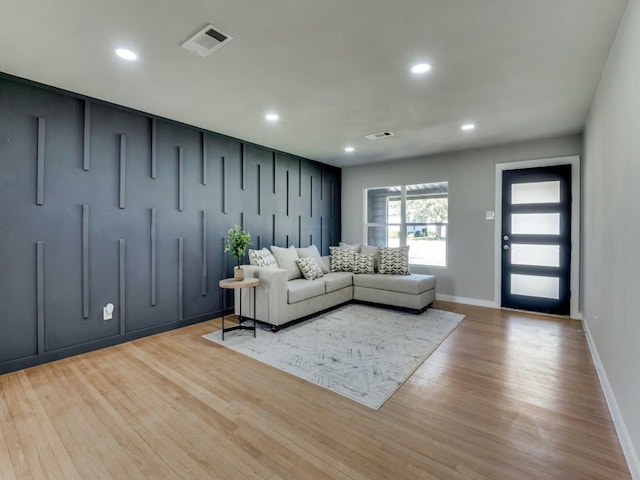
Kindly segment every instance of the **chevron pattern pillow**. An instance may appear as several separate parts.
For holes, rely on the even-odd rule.
[[[276,260],[272,253],[266,247],[260,250],[256,250],[250,249],[248,253],[250,262],[250,264],[262,267],[275,268],[279,268]]]
[[[312,280],[323,277],[324,273],[320,267],[314,259],[309,257],[300,258],[295,261],[297,265],[305,279]]]
[[[350,247],[330,247],[330,267],[331,272],[352,272],[353,270],[355,258],[355,251]]]
[[[409,246],[396,248],[386,247],[380,247],[379,273],[385,274],[408,275],[410,274],[408,257]]]
[[[374,269],[375,260],[373,255],[355,253],[355,257],[354,264],[353,273],[360,274],[371,274],[375,273],[375,267]]]

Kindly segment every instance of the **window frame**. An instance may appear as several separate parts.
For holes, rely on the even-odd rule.
[[[407,227],[425,227],[425,229],[431,226],[446,226],[444,265],[435,265],[423,263],[411,263],[412,266],[427,268],[433,268],[448,269],[448,260],[449,244],[448,240],[449,228],[449,181],[440,181],[438,182],[424,182],[421,184],[446,184],[447,191],[445,196],[441,194],[432,196],[435,198],[447,198],[447,223],[437,222],[407,222],[407,198],[411,199],[411,195],[407,196],[407,188],[409,185],[396,185],[376,187],[365,187],[363,190],[363,231],[362,236],[364,244],[368,244],[369,228],[374,227],[384,228],[388,230],[389,227],[399,227],[399,246],[402,247],[407,245],[408,234]],[[369,214],[369,209],[368,192],[372,190],[388,188],[399,188],[400,190],[399,195],[388,196],[386,200],[387,204],[387,219],[389,209],[388,207],[390,200],[400,197],[400,222],[387,223],[373,222],[368,222]],[[387,234],[387,246],[388,244],[388,232]],[[414,185],[422,185],[420,184],[411,184]]]

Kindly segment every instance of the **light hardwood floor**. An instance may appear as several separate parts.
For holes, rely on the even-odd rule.
[[[0,479],[144,479],[236,478],[357,479],[579,479],[618,480],[630,478],[579,322],[546,318],[540,316],[439,302],[435,307],[466,314],[465,320],[381,409],[375,411],[201,338],[204,334],[221,327],[218,319],[0,377]]]

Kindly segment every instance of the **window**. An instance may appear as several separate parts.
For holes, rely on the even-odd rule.
[[[448,219],[448,182],[439,182],[411,185],[366,189],[365,238],[368,245],[395,247],[409,245],[409,260],[412,265],[446,266],[447,231]]]

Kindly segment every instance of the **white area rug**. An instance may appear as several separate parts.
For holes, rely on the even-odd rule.
[[[220,330],[203,336],[203,337],[267,364],[326,388],[376,410],[382,406],[385,402],[463,320],[463,315],[433,309],[429,309],[420,315],[356,304],[350,304],[274,333],[259,325],[256,339],[251,331],[238,331],[227,333],[222,343]]]

